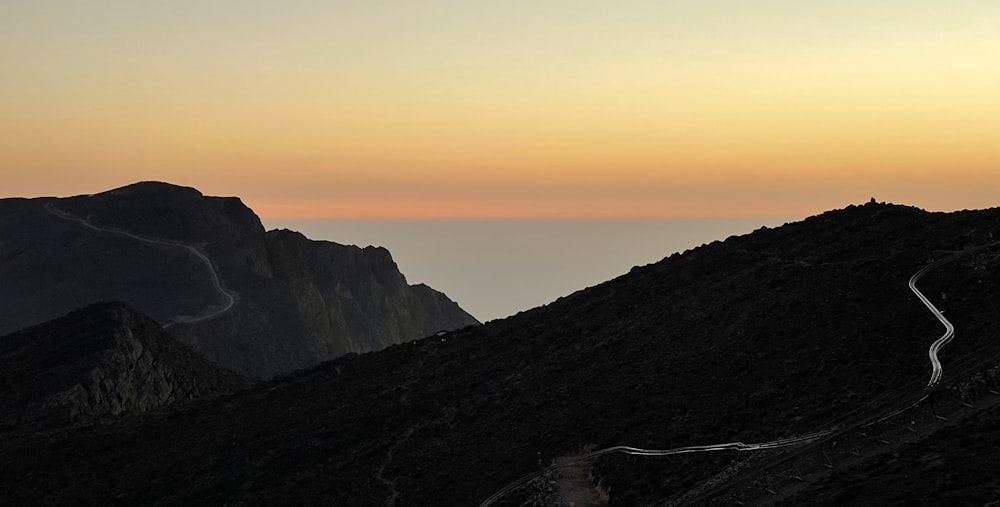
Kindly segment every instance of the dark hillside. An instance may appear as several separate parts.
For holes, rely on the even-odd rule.
[[[919,506],[958,505],[993,506],[1000,500],[1000,456],[996,453],[1000,446],[1000,409],[994,407],[956,425],[944,428],[918,445],[910,445],[864,461],[861,465],[842,470],[826,479],[810,485],[805,490],[781,505],[898,505]]]
[[[822,428],[883,393],[925,381],[930,373],[926,347],[941,334],[940,325],[906,287],[909,277],[928,262],[965,246],[987,244],[1000,228],[1000,210],[939,214],[902,206],[869,204],[826,213],[797,223],[705,245],[504,320],[358,356],[347,356],[239,395],[222,404],[204,405],[166,416],[145,416],[73,431],[16,434],[0,442],[2,487],[14,502],[32,498],[44,483],[48,502],[119,500],[124,502],[183,504],[193,500],[255,504],[296,502],[344,505],[384,505],[394,497],[400,505],[474,505],[517,477],[588,446],[628,445],[659,449],[734,441],[764,441]],[[963,356],[998,352],[998,325],[991,310],[1000,293],[1000,257],[986,250],[930,273],[920,284],[959,328],[958,339],[942,355],[945,366]],[[644,505],[676,495],[714,473],[734,456],[718,455],[683,459],[613,457],[593,464],[616,505]]]
[[[197,398],[235,392],[250,386],[251,382],[202,358],[187,347],[178,343],[153,320],[120,303],[103,303],[73,312],[64,317],[0,338],[0,427],[8,431],[18,426],[59,425],[83,418],[142,412]]]

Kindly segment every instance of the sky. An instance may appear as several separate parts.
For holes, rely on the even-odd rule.
[[[101,191],[140,180],[160,180],[195,187],[210,195],[239,195],[265,219],[472,217],[711,217],[802,216],[875,198],[942,211],[1000,205],[1000,3],[995,0],[617,0],[424,0],[420,1],[254,0],[12,0],[0,4],[0,196],[71,195]]]

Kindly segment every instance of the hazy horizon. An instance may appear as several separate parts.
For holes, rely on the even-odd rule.
[[[756,218],[570,219],[365,219],[263,220],[267,229],[284,228],[298,231],[313,239],[360,246],[382,246],[388,249],[410,284],[424,283],[446,294],[482,322],[504,317],[551,302],[558,298],[627,273],[634,266],[656,262],[674,253],[734,235],[748,233],[763,226],[774,227],[800,218]]]
[[[227,2],[219,0],[106,0],[91,2],[50,0],[0,3],[0,54],[10,79],[0,80],[0,167],[5,191],[15,195],[77,195],[147,179],[191,185],[210,195],[238,195],[263,216],[275,218],[499,217],[806,216],[867,194],[936,210],[994,205],[1000,181],[1000,65],[1000,2],[980,0],[702,1],[525,1],[326,2],[313,0]]]

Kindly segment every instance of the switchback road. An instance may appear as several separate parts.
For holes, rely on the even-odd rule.
[[[937,319],[945,326],[945,333],[930,346],[928,352],[932,367],[932,373],[926,389],[931,389],[940,382],[943,371],[938,355],[939,350],[954,338],[955,328],[920,290],[916,286],[917,281],[927,273],[940,266],[957,259],[967,253],[962,252],[957,254],[943,258],[926,266],[914,274],[909,280],[908,285],[911,290]]]

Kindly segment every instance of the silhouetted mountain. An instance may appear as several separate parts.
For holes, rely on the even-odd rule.
[[[73,312],[66,316],[19,332],[0,339],[0,428],[26,424],[61,424],[85,416],[119,415],[145,411],[200,397],[233,392],[251,385],[249,381],[201,357],[166,333],[158,323],[121,303],[102,303]]]
[[[990,244],[1000,225],[1000,209],[942,214],[902,206],[872,204],[828,212],[797,223],[712,243],[668,258],[513,317],[361,355],[348,355],[240,393],[221,403],[196,402],[177,412],[130,417],[73,431],[15,431],[0,440],[0,503],[55,503],[208,504],[425,505],[475,505],[516,478],[586,449],[623,445],[659,449],[737,441],[762,442],[843,424],[845,414],[871,413],[905,395],[921,392],[930,372],[926,347],[941,334],[940,325],[906,286],[910,276],[929,262],[966,247]],[[1000,260],[995,249],[984,249],[929,273],[919,284],[958,328],[958,337],[942,353],[946,379],[957,362],[997,355],[1000,326],[992,309],[1000,294]],[[610,455],[585,463],[613,505],[649,505],[679,496],[717,476],[742,455],[721,452],[661,458]],[[938,454],[967,453],[944,462],[987,463],[994,450],[983,446],[942,447],[947,432],[923,432],[912,449],[932,446]],[[556,505],[560,484],[542,480],[515,491],[497,505]],[[995,428],[1000,414],[984,410],[978,414],[978,432]],[[821,492],[830,501],[867,506],[866,497]],[[1000,484],[995,473],[967,495],[982,498]],[[949,481],[925,480],[920,494],[940,495]],[[902,487],[890,479],[876,488]],[[897,452],[901,460],[920,451]],[[871,498],[890,498],[872,490]]]
[[[87,197],[0,200],[0,324],[0,333],[6,333],[59,316],[73,309],[101,301],[123,300],[169,327],[170,333],[203,355],[242,374],[261,379],[302,368],[351,352],[363,352],[479,323],[445,296],[423,285],[409,286],[386,249],[312,241],[289,231],[265,231],[258,217],[237,198],[205,197],[195,189],[154,182],[144,182]]]
[[[152,181],[146,181],[88,196],[77,196],[58,200],[56,206],[79,217],[85,217],[93,223],[155,238],[160,238],[198,244],[225,243],[261,235],[266,232],[258,217],[236,197],[206,197],[193,188]]]

